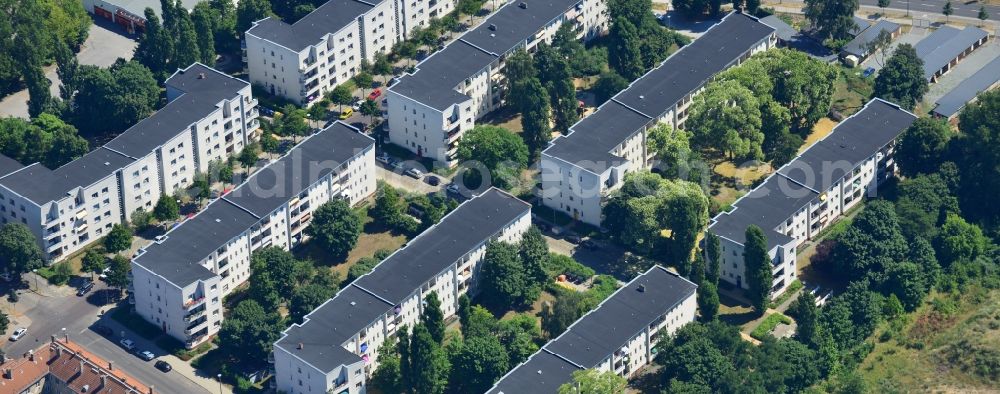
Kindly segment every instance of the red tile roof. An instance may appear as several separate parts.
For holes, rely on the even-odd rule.
[[[19,393],[49,375],[76,392],[83,392],[95,394],[125,393],[152,394],[152,388],[148,387],[120,370],[114,368],[112,364],[91,353],[78,344],[63,340],[55,340],[42,346],[26,357],[0,365],[3,372],[0,382],[0,393]]]

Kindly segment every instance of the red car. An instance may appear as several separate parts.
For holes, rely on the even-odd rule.
[[[376,88],[368,95],[368,99],[375,101],[381,94],[381,92],[380,88]]]

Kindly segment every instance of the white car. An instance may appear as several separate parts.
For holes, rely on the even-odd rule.
[[[390,165],[390,155],[384,153],[376,157],[376,160],[386,165]]]
[[[135,343],[131,340],[127,339],[123,339],[119,342],[122,347],[128,351],[133,351],[135,348]]]
[[[9,339],[12,343],[13,342],[17,341],[26,335],[27,328],[21,327],[21,328],[17,328],[12,334]]]

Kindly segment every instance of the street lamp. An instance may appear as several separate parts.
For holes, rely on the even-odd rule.
[[[221,381],[222,375],[220,372],[217,376],[219,384],[219,393],[222,394],[222,383]]]
[[[37,294],[38,290],[38,284],[37,277],[38,279],[37,269],[33,269],[32,271],[34,275],[34,278],[35,286],[34,290]]]

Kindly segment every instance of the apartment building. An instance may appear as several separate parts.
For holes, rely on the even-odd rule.
[[[630,86],[599,107],[596,112],[574,124],[567,134],[556,138],[542,153],[540,165],[542,201],[545,205],[583,222],[599,226],[603,220],[602,209],[610,193],[620,187],[627,173],[650,168],[654,157],[646,148],[646,131],[663,122],[676,129],[683,129],[693,99],[715,75],[731,67],[737,66],[755,54],[776,46],[777,38],[773,28],[748,15],[731,13],[690,44],[677,51],[648,73],[632,82]]]
[[[378,367],[378,349],[403,326],[412,327],[418,323],[426,294],[436,291],[445,319],[456,314],[458,297],[465,293],[475,294],[480,263],[488,243],[494,241],[517,243],[530,226],[530,205],[504,192],[494,188],[465,202],[374,268],[372,272],[359,278],[306,316],[303,323],[291,325],[274,345],[273,356],[275,379],[278,390],[289,394],[312,393],[338,393],[357,394],[366,392],[365,379]]]
[[[20,221],[31,229],[49,260],[57,261],[104,236],[114,224],[127,222],[137,209],[151,210],[163,193],[171,194],[190,185],[196,172],[205,171],[210,160],[220,160],[241,150],[258,127],[256,101],[252,98],[249,84],[197,63],[183,70],[179,70],[166,81],[168,104],[101,147],[56,169],[48,169],[38,162],[25,167],[5,156],[0,162],[0,222]]]
[[[607,29],[607,10],[604,0],[527,0],[507,3],[478,26],[416,66],[416,71],[404,77],[388,89],[387,98],[389,135],[392,143],[402,146],[418,155],[454,165],[456,147],[463,133],[473,128],[475,120],[501,106],[505,84],[503,72],[505,58],[515,51],[522,48],[531,53],[540,42],[549,42],[562,23],[573,23],[579,30],[580,38],[587,39],[597,36]]]
[[[796,277],[796,247],[817,235],[866,196],[874,196],[879,184],[895,174],[896,169],[893,154],[896,140],[915,120],[916,116],[894,104],[880,99],[873,99],[861,110],[838,124],[828,136],[814,144],[747,194],[733,203],[731,211],[721,213],[711,220],[708,231],[720,237],[720,278],[742,288],[747,288],[743,256],[746,228],[752,224],[761,227],[768,241],[767,247],[773,264],[773,296],[780,295]]]
[[[210,203],[203,211],[167,232],[162,239],[139,251],[132,261],[132,292],[137,313],[190,348],[201,344],[218,332],[223,319],[221,299],[249,278],[251,253],[261,248],[273,246],[288,250],[302,241],[313,211],[322,204],[336,198],[346,199],[353,205],[374,193],[376,185],[374,151],[374,141],[348,125],[337,122],[307,138],[286,154],[255,173],[244,183],[225,196]]]
[[[593,310],[576,321],[561,335],[547,344],[527,360],[510,371],[489,390],[488,394],[554,394],[562,384],[572,382],[572,372],[585,369],[595,369],[602,372],[611,372],[629,379],[655,358],[657,345],[664,339],[668,340],[680,327],[696,319],[696,284],[660,266],[654,266],[615,292]]]

